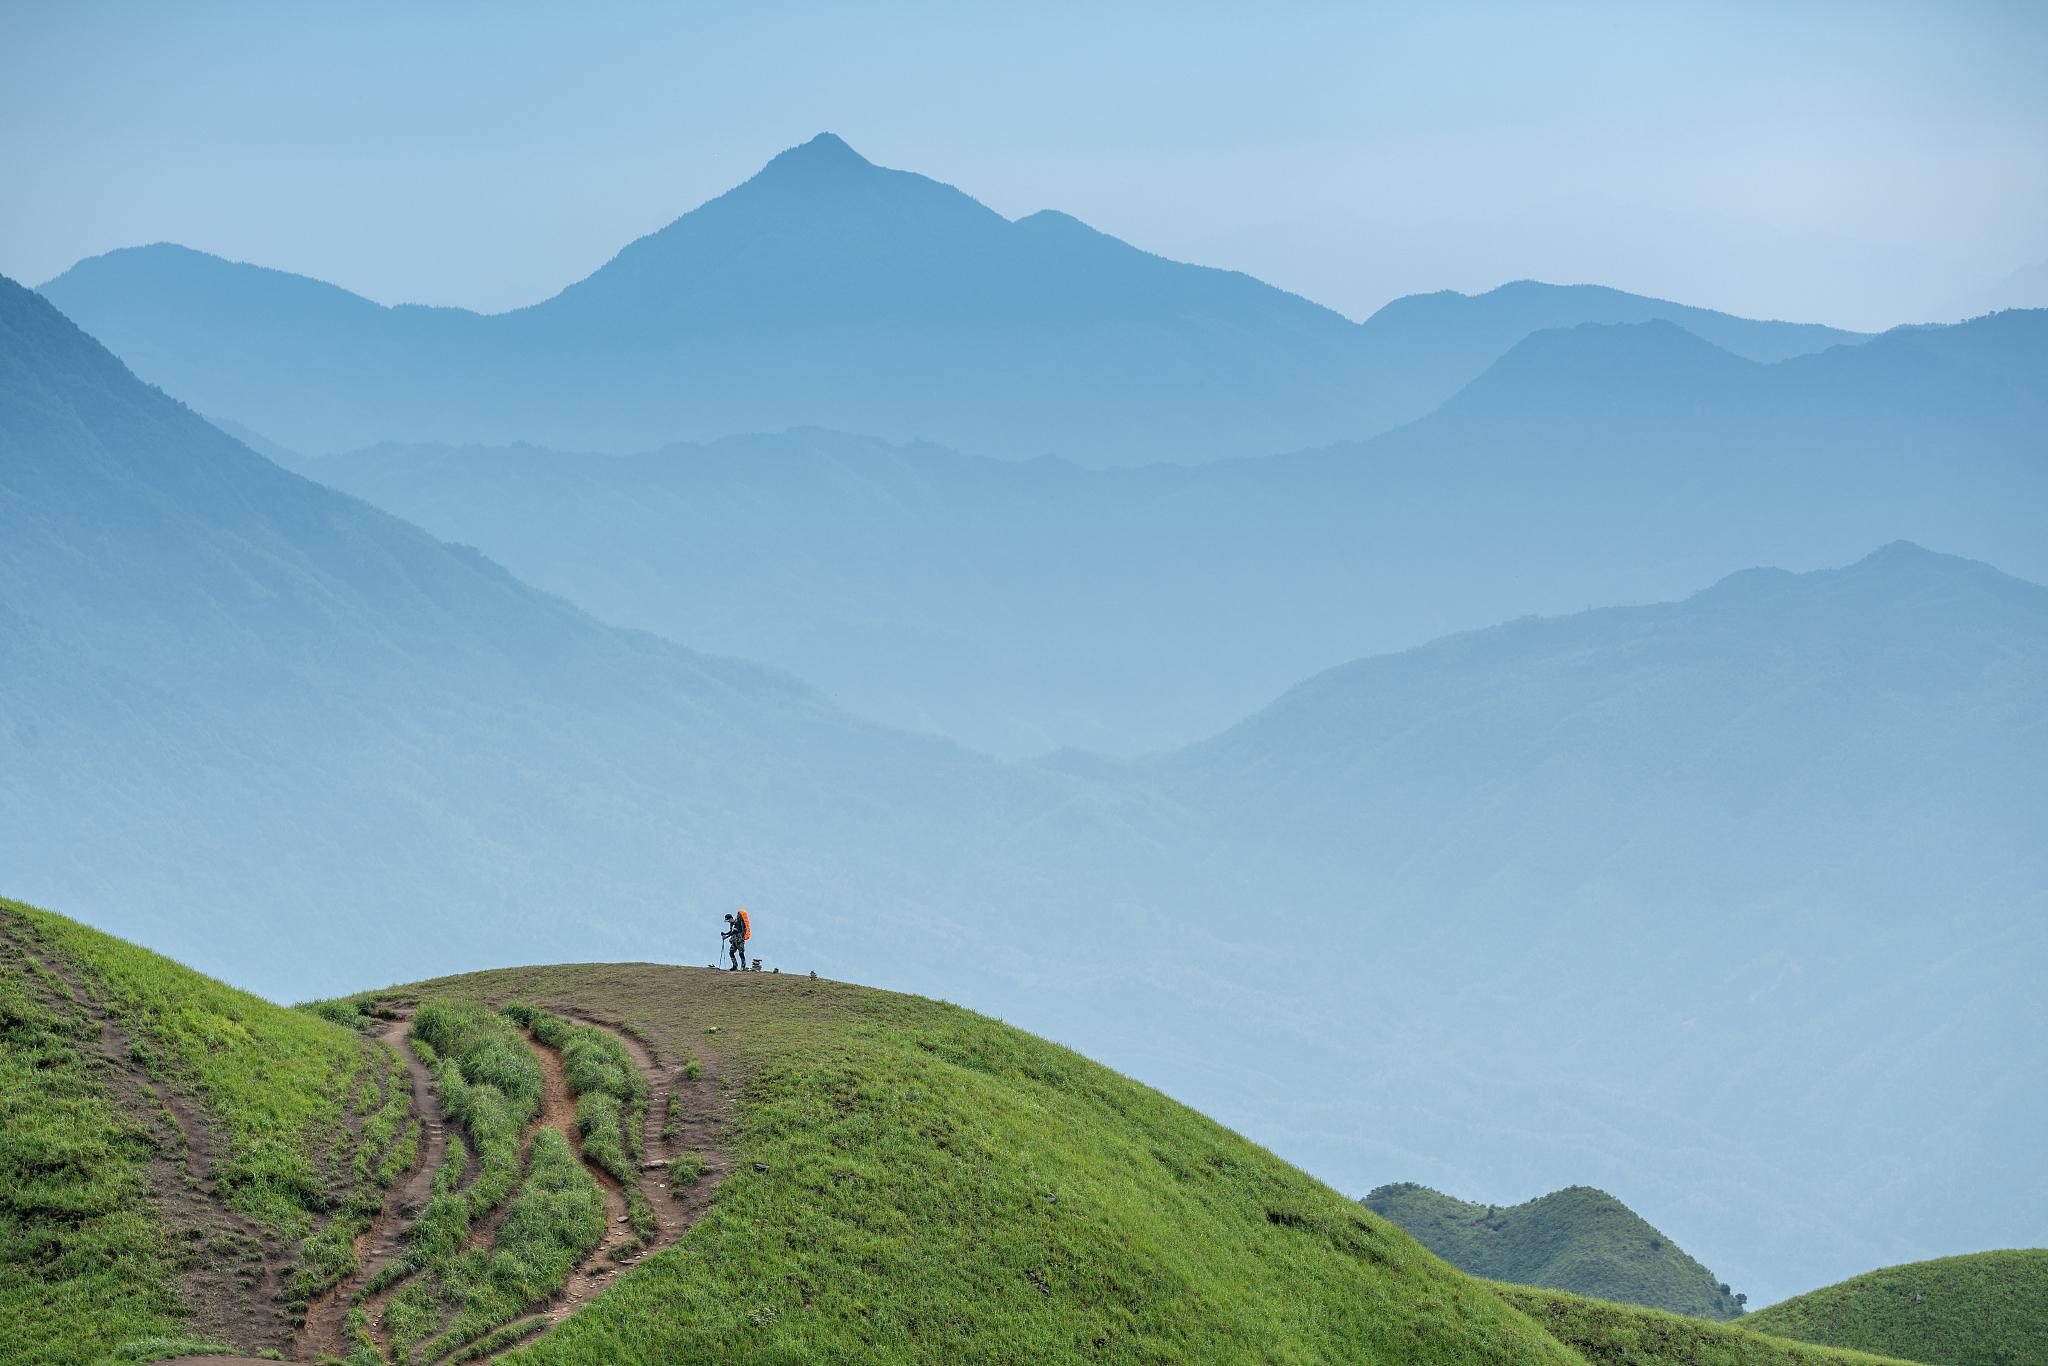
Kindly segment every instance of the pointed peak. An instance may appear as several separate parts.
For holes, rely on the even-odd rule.
[[[811,171],[834,170],[874,169],[873,165],[835,133],[821,132],[807,141],[779,153],[764,168],[764,173],[777,169]]]

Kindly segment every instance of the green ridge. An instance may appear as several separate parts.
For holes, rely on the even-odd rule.
[[[825,981],[639,966],[509,969],[399,989],[432,998],[559,1005],[618,1020],[671,1059],[713,1053],[736,1098],[728,1177],[679,1248],[656,1255],[552,1333],[507,1358],[518,1363],[1072,1360],[1226,1362],[1574,1363],[1576,1359],[1478,1283],[1451,1270],[1394,1227],[1200,1115],[1068,1051],[952,1006]],[[720,1099],[706,1079],[698,1103]]]
[[[1603,1300],[1638,1305],[1714,1320],[1730,1320],[1742,1314],[1743,1299],[1616,1197],[1595,1188],[1575,1185],[1509,1208],[1471,1203],[1410,1182],[1381,1186],[1363,1199],[1366,1207],[1402,1226],[1439,1256],[1467,1272],[1491,1280],[1562,1290]]]
[[[1560,1291],[1500,1283],[1494,1288],[1507,1303],[1514,1305],[1593,1366],[1871,1366],[1898,1365],[1892,1358],[1804,1343],[1786,1341],[1754,1331],[1747,1319],[1740,1327],[1631,1305],[1615,1304]]]
[[[1773,1305],[1749,1317],[1748,1324],[1781,1337],[1894,1354],[1936,1366],[2035,1366],[2048,1361],[2048,1249],[1992,1251],[1880,1269]]]

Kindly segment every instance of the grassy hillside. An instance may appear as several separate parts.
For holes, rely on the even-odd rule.
[[[2017,1366],[2048,1361],[2048,1248],[1991,1252],[1932,1260],[1879,1270],[1772,1305],[1748,1319],[1750,1326],[1787,1338],[1892,1353],[1936,1366]]]
[[[940,1003],[790,975],[741,975],[639,964],[502,970],[399,988],[294,1012],[269,1005],[58,916],[0,902],[0,1333],[13,1363],[148,1360],[206,1344],[363,1366],[491,1357],[526,1363],[1038,1360],[1451,1363],[1844,1366],[1869,1359],[1637,1310],[1493,1285],[1447,1267],[1399,1229],[1198,1114],[1055,1045]],[[432,1072],[438,1101],[410,1115],[401,1076]],[[408,1050],[402,1065],[369,1031]]]
[[[308,1301],[335,1283],[353,1264],[353,1243],[390,1180],[410,1164],[418,1136],[389,1053],[349,1030],[261,1000],[55,915],[0,899],[0,1337],[10,1362],[87,1362],[129,1343],[179,1339],[220,1340],[249,1349],[283,1349]]]
[[[724,1143],[732,1176],[678,1251],[659,1256],[557,1331],[509,1358],[530,1365],[721,1358],[730,1360],[1623,1361],[1649,1366],[1841,1366],[1869,1360],[1636,1309],[1557,1296],[1531,1299],[1511,1318],[1495,1312],[1511,1292],[1453,1273],[1397,1229],[1199,1115],[1070,1052],[943,1003],[792,977],[733,976],[638,965],[500,970],[403,990],[487,1002],[522,1000],[594,1012],[648,1042],[670,1067],[705,1062],[733,1105]],[[1523,1316],[1540,1316],[1546,1332],[1532,1337]]]
[[[1547,1289],[1499,1284],[1493,1288],[1505,1302],[1519,1309],[1592,1366],[1877,1366],[1893,1358],[1778,1339],[1755,1331],[1747,1321],[1740,1327],[1635,1306],[1615,1304]]]
[[[1587,1186],[1570,1187],[1512,1207],[1473,1204],[1410,1182],[1376,1188],[1363,1201],[1366,1207],[1402,1226],[1432,1251],[1462,1270],[1488,1279],[1542,1287],[1715,1320],[1732,1319],[1742,1312],[1739,1300],[1703,1266],[1611,1194]]]
[[[427,983],[420,994],[579,1009],[617,1020],[675,1066],[703,1057],[730,1090],[730,1175],[679,1251],[660,1256],[516,1359],[524,1362],[888,1360],[1055,1360],[1491,1362],[1573,1360],[1479,1285],[1444,1266],[1398,1230],[1212,1122],[1079,1056],[953,1006],[791,976],[722,974],[643,966],[508,970]]]

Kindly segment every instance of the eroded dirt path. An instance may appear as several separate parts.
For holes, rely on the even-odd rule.
[[[691,1082],[680,1065],[664,1065],[644,1041],[612,1022],[556,1006],[555,1012],[574,1022],[603,1029],[617,1038],[648,1084],[648,1102],[641,1133],[643,1156],[635,1184],[653,1212],[656,1230],[641,1248],[615,1261],[610,1250],[633,1240],[629,1224],[620,1222],[626,1206],[616,1179],[586,1161],[585,1165],[607,1190],[607,1239],[571,1276],[559,1298],[543,1311],[544,1328],[561,1322],[644,1258],[674,1245],[707,1207],[730,1165],[723,1152],[724,1120],[714,1098],[718,1095],[715,1074],[707,1072]],[[688,1152],[699,1153],[708,1167],[696,1185],[670,1190],[667,1162]],[[679,1123],[671,1138],[667,1127],[670,1096],[678,1096]],[[568,1106],[569,1124],[574,1124],[573,1099]],[[572,1128],[567,1134],[573,1144],[577,1140]]]
[[[422,1136],[414,1166],[406,1176],[391,1187],[367,1231],[356,1239],[357,1270],[309,1306],[306,1321],[293,1346],[293,1359],[310,1360],[346,1354],[353,1346],[347,1335],[346,1320],[359,1287],[368,1283],[405,1249],[412,1224],[432,1196],[434,1179],[444,1159],[447,1145],[446,1124],[428,1070],[410,1046],[410,1016],[388,1019],[374,1036],[395,1051],[405,1066],[411,1091],[411,1116],[422,1123]]]
[[[576,1123],[576,1102],[567,1085],[564,1065],[559,1053],[528,1036],[528,1042],[540,1064],[543,1078],[542,1124],[559,1131],[604,1193],[606,1226],[601,1241],[570,1274],[558,1300],[543,1313],[549,1324],[558,1321],[612,1277],[623,1263],[612,1254],[635,1240],[623,1187],[613,1175],[582,1155],[581,1142]]]
[[[555,1014],[613,1033],[648,1083],[648,1104],[641,1131],[643,1158],[635,1184],[652,1209],[657,1231],[644,1245],[616,1257],[612,1254],[635,1242],[625,1191],[616,1178],[584,1157],[583,1163],[605,1195],[606,1225],[602,1241],[573,1271],[559,1294],[531,1314],[532,1331],[479,1360],[492,1360],[559,1324],[649,1255],[674,1245],[709,1205],[731,1165],[724,1143],[732,1104],[721,1093],[715,1059],[699,1059],[700,1076],[690,1079],[680,1063],[664,1063],[642,1039],[611,1021],[557,1006]],[[413,1222],[431,1196],[434,1177],[446,1155],[447,1134],[430,1075],[409,1046],[409,1017],[389,1021],[377,1036],[397,1050],[410,1076],[415,1113],[426,1126],[418,1160],[409,1175],[393,1187],[369,1230],[358,1243],[359,1270],[311,1308],[304,1329],[291,1344],[291,1360],[304,1362],[340,1355],[347,1351],[346,1320],[357,1291],[403,1251]],[[522,1163],[526,1162],[532,1134],[540,1127],[556,1128],[580,1156],[575,1097],[570,1094],[561,1055],[526,1035],[544,1078],[541,1113],[521,1136]],[[667,1162],[694,1152],[707,1168],[696,1184],[669,1189]],[[237,1366],[257,1359],[216,1356],[178,1359],[163,1366]],[[509,1199],[480,1224],[472,1245],[487,1245],[510,1205]],[[366,1304],[375,1332],[381,1304],[398,1288],[393,1285]],[[668,1112],[672,1095],[677,1101],[673,1126]]]

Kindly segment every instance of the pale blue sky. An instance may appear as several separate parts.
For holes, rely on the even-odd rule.
[[[830,128],[872,159],[950,180],[1007,215],[1056,206],[1152,251],[1255,273],[1356,316],[1414,289],[1487,287],[1513,277],[1595,281],[1742,312],[1875,327],[1997,301],[1997,282],[2048,257],[2048,4],[1951,3],[1419,5],[868,5],[575,6],[14,4],[0,8],[0,271],[38,283],[85,254],[163,239],[333,280],[376,299],[504,308],[541,298],[599,265],[620,246],[744,178],[777,150]]]

